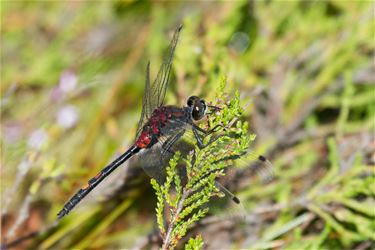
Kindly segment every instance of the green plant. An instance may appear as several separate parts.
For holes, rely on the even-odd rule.
[[[202,207],[209,202],[211,197],[223,195],[222,194],[216,182],[216,179],[225,175],[224,170],[234,158],[244,154],[247,150],[250,143],[255,137],[248,135],[248,127],[247,123],[242,123],[239,119],[242,113],[242,109],[239,100],[239,94],[237,93],[234,99],[229,102],[216,114],[209,117],[208,130],[218,125],[223,126],[222,130],[203,139],[208,145],[202,148],[196,146],[186,157],[182,156],[180,152],[176,152],[166,169],[166,179],[164,183],[160,185],[155,179],[151,179],[151,183],[156,192],[157,198],[157,205],[156,210],[157,222],[163,241],[162,249],[173,249],[178,243],[181,238],[186,235],[187,231],[191,225],[207,215],[209,210],[208,206]],[[194,239],[190,239],[186,246],[186,249],[197,249],[203,246],[203,242],[201,237]],[[186,183],[183,184],[182,178],[178,173],[179,162],[186,168]],[[221,93],[224,85],[223,83],[221,86]],[[223,93],[219,96],[223,98]]]
[[[252,143],[254,154],[265,154],[272,160],[274,177],[271,183],[253,182],[249,186],[250,172],[244,172],[252,155],[248,154],[236,162],[236,190],[249,216],[241,226],[221,227],[222,223],[237,224],[229,215],[208,225],[203,222],[199,228],[205,242],[232,249],[375,249],[375,227],[374,122],[375,112],[373,56],[375,49],[373,40],[375,27],[372,1],[249,1],[239,0],[194,4],[190,1],[163,1],[103,1],[74,3],[70,1],[1,1],[2,27],[2,57],[4,61],[1,73],[1,175],[2,243],[22,242],[13,248],[34,249],[154,249],[158,242],[153,240],[154,204],[144,202],[153,190],[144,184],[146,176],[132,170],[123,181],[116,178],[123,186],[109,184],[102,195],[94,197],[59,224],[52,227],[58,210],[71,193],[101,168],[133,140],[141,106],[146,64],[153,61],[152,75],[156,74],[168,38],[177,23],[184,23],[184,28],[173,65],[173,76],[165,104],[180,104],[193,92],[214,101],[213,90],[219,87],[218,75],[226,74],[229,80],[225,92],[240,91],[242,98],[252,98],[252,108],[244,110],[243,120],[249,121],[249,128],[257,134],[257,143]],[[56,118],[65,106],[76,108],[78,119],[74,127],[63,128]],[[47,140],[43,148],[30,147],[29,142],[35,133]],[[76,86],[62,95],[61,84],[76,79]],[[211,205],[209,213],[215,213]],[[127,167],[120,171],[128,172]]]

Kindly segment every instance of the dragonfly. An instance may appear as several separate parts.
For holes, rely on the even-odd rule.
[[[164,58],[163,62],[153,83],[150,83],[150,61],[147,65],[146,74],[146,81],[142,104],[142,110],[139,122],[135,141],[130,148],[101,170],[96,176],[92,178],[80,189],[75,193],[59,212],[57,216],[60,219],[66,215],[86,196],[100,183],[117,168],[134,156],[151,149],[162,142],[160,160],[171,152],[172,145],[180,139],[189,128],[192,131],[199,147],[205,147],[202,137],[215,131],[219,125],[209,130],[204,130],[194,123],[205,117],[209,109],[216,110],[220,108],[209,105],[204,100],[197,96],[190,96],[186,102],[186,106],[182,107],[168,105],[164,105],[164,101],[168,84],[169,82],[174,54],[182,27],[182,24],[176,30],[170,43],[168,51]]]

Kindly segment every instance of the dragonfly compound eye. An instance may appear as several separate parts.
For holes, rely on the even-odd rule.
[[[193,101],[191,97],[187,100],[187,105],[188,107],[192,107],[193,103]]]
[[[202,100],[198,100],[200,101],[196,101],[194,104],[192,112],[192,116],[194,120],[198,120],[202,119],[205,115],[206,113],[207,107],[204,101]]]
[[[190,96],[187,101],[187,105],[188,107],[192,107],[197,103],[195,102],[199,101],[199,97],[195,96]]]

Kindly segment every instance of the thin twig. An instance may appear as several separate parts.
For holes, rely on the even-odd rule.
[[[186,190],[184,187],[183,192],[180,202],[179,200],[179,202],[175,213],[170,224],[169,225],[166,237],[163,240],[162,250],[167,250],[171,244],[171,235],[178,217],[182,210],[184,206],[185,205],[183,205],[187,197],[191,194],[192,190],[190,189]]]

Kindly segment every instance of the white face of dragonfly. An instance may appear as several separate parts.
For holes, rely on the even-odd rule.
[[[204,100],[196,96],[190,96],[187,101],[187,106],[191,108],[192,113],[191,114],[192,118],[197,121],[198,120],[202,119],[206,114],[207,110],[207,105],[206,105]]]

